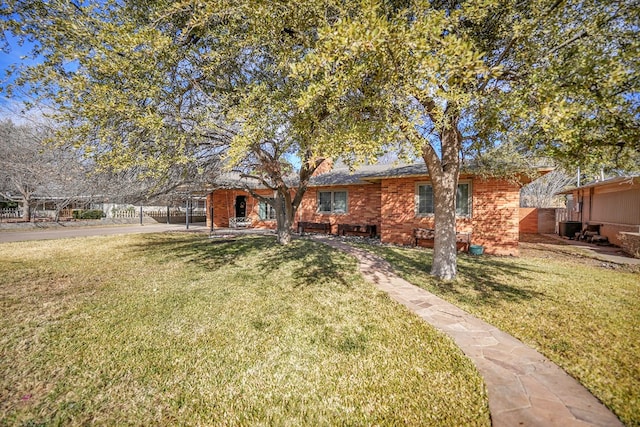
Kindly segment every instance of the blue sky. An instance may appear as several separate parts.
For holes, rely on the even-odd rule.
[[[8,44],[9,53],[0,50],[0,71],[2,86],[4,87],[7,82],[6,72],[10,65],[17,63],[25,63],[25,60],[21,57],[28,55],[32,46],[27,44],[20,46],[17,40],[9,33],[5,32],[5,36]]]
[[[7,85],[13,81],[15,77],[8,77],[7,72],[11,65],[15,64],[22,65],[32,64],[34,61],[23,58],[29,55],[32,45],[26,43],[21,47],[17,40],[9,33],[5,31],[5,35],[8,46],[8,52],[0,51],[0,85],[3,89],[0,95],[0,117],[10,117],[14,115],[20,115],[21,107],[21,100],[17,93],[13,99],[8,99],[4,91]]]

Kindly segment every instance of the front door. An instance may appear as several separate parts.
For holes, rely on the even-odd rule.
[[[238,196],[236,197],[235,208],[235,216],[238,217],[246,217],[246,196]]]

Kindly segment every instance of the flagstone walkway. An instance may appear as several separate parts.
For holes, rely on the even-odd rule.
[[[366,279],[372,282],[394,299],[407,307],[433,326],[450,336],[468,357],[472,360],[483,377],[488,391],[489,405],[493,426],[623,426],[618,418],[611,412],[584,387],[544,356],[513,337],[432,294],[407,282],[396,275],[388,263],[375,255],[353,247],[338,240],[318,235],[314,239],[351,254],[357,258],[360,270]]]

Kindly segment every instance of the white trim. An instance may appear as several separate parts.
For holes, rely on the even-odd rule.
[[[246,228],[252,226],[252,222],[250,218],[246,217],[232,217],[230,218],[229,219],[229,227],[232,228],[237,228],[242,227]]]
[[[326,190],[318,190],[316,200],[317,206],[316,213],[326,215],[343,215],[348,214],[349,210],[349,191],[345,189],[343,190],[330,189]],[[335,198],[334,193],[345,193],[345,208],[344,212],[335,212],[334,210]],[[320,208],[321,204],[320,203],[320,193],[331,193],[331,211],[321,211]]]

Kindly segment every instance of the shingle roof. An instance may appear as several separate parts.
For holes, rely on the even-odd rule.
[[[365,165],[351,171],[348,167],[342,166],[333,169],[325,173],[313,177],[310,181],[310,186],[348,185],[359,184],[372,184],[368,179],[372,177],[381,176],[385,175],[393,167],[389,165]]]
[[[410,177],[424,177],[430,175],[424,162],[409,164],[384,164],[368,165],[362,166],[351,172],[347,167],[341,166],[321,175],[314,177],[311,181],[312,186],[340,185],[361,184],[370,184],[387,178]],[[464,165],[461,169],[461,173],[472,173],[474,165]]]
[[[221,188],[234,189],[241,188],[262,189],[266,187],[257,180],[258,179],[243,177],[241,173],[231,171],[233,172],[226,172],[221,174],[215,179],[214,186],[217,188]],[[285,179],[289,185],[295,185],[298,180],[294,177],[290,177]]]
[[[374,183],[386,178],[409,177],[425,177],[429,175],[425,162],[411,164],[385,164],[363,165],[354,170],[350,170],[347,166],[340,165],[325,173],[311,177],[309,187],[331,186],[354,185],[365,185]],[[264,188],[255,180],[241,177],[240,173],[230,172],[221,175],[216,182],[216,185],[221,188],[241,188],[249,184],[251,188]],[[478,168],[473,165],[465,164],[461,169],[461,173],[466,174],[473,173],[473,170]],[[294,186],[297,179],[292,177],[290,184]],[[547,172],[552,169],[543,169]]]
[[[398,176],[405,175],[405,172],[399,171],[395,171],[396,166],[390,165],[364,165],[352,170],[345,166],[340,166],[320,175],[315,176],[311,178],[309,186],[327,186],[340,185],[371,184],[372,179],[388,176]],[[244,188],[247,186],[254,189],[265,188],[257,180],[249,178],[243,178],[239,172],[227,172],[218,176],[215,182],[215,186],[219,188]],[[417,164],[405,167],[413,167],[417,170],[421,167],[421,174],[426,174],[426,166]],[[292,177],[290,184],[295,185],[296,179]]]

